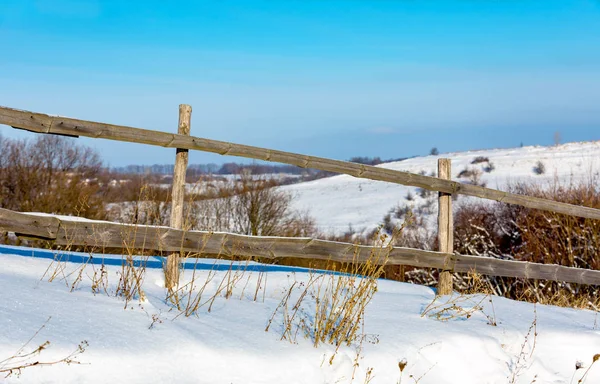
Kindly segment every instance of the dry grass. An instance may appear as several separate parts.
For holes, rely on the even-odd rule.
[[[600,354],[596,354],[592,357],[592,361],[586,369],[584,365],[581,361],[576,362],[575,369],[575,371],[571,379],[570,384],[572,384],[575,377],[579,370],[583,370],[581,377],[577,380],[576,384],[582,384],[586,382],[589,373],[592,368],[595,364],[596,362],[600,361]]]
[[[355,345],[357,349],[356,367],[363,341],[376,343],[379,339],[372,335],[365,335],[364,330],[365,310],[377,290],[377,279],[382,276],[393,241],[384,234],[378,237],[378,246],[372,249],[365,261],[359,263],[360,254],[354,253],[352,263],[346,264],[331,273],[309,273],[308,281],[294,281],[284,293],[283,297],[269,320],[265,331],[269,331],[277,323],[282,339],[296,344],[299,335],[310,340],[316,348],[322,343],[334,345],[336,349],[328,361],[331,365],[341,345],[351,346]],[[402,228],[395,232],[400,233]]]
[[[229,299],[237,296],[240,300],[246,297],[257,302],[262,297],[262,302],[266,291],[267,275],[264,271],[255,272],[247,270],[253,258],[248,257],[240,259],[235,257],[225,257],[221,254],[213,255],[212,267],[205,273],[201,271],[199,263],[204,254],[203,249],[199,249],[196,253],[187,254],[183,261],[188,265],[192,264],[191,268],[184,270],[181,276],[182,283],[169,293],[167,299],[180,313],[175,317],[182,316],[198,315],[199,310],[206,307],[207,312],[211,312],[216,299],[220,297]],[[211,233],[205,235],[202,244],[207,244]],[[224,271],[218,271],[224,265],[228,265],[228,269]],[[235,246],[233,250],[235,255]]]
[[[482,314],[487,320],[489,325],[496,326],[497,324],[495,310],[492,295],[493,293],[486,281],[481,275],[473,272],[467,274],[466,278],[469,282],[467,289],[460,293],[445,297],[436,296],[430,304],[421,312],[421,317],[427,317],[442,321],[447,321],[457,319],[467,319],[478,313]],[[486,309],[484,305],[486,302],[490,304],[490,310]]]
[[[61,281],[72,291],[79,289],[80,285],[84,280],[90,283],[91,290],[94,294],[102,293],[123,298],[125,309],[133,299],[144,300],[145,296],[142,288],[145,275],[149,252],[145,248],[143,239],[141,247],[135,240],[139,238],[145,239],[144,233],[145,229],[134,222],[125,229],[121,235],[123,246],[119,249],[107,249],[93,244],[101,244],[102,233],[96,233],[93,223],[91,227],[93,232],[90,239],[90,245],[84,246],[74,244],[71,234],[66,233],[67,244],[56,250],[54,258],[41,278],[52,282],[56,280]],[[94,255],[110,252],[122,254],[121,269],[116,273],[119,278],[116,286],[111,287],[109,283],[109,275],[103,258],[99,265],[95,263]],[[70,252],[81,251],[88,254],[83,263],[77,264],[70,261]]]
[[[600,221],[573,217],[503,204],[478,204],[461,204],[455,214],[455,252],[462,254],[479,255],[491,257],[598,270],[600,269]],[[597,287],[558,282],[534,281],[513,278],[486,276],[484,278],[494,294],[525,301],[569,307],[591,309],[597,311],[600,307],[600,292]],[[512,192],[520,193],[593,208],[600,208],[600,193],[598,189],[598,174],[592,174],[588,179],[580,182],[560,183],[556,181],[546,186],[534,185],[516,185],[511,188]],[[464,279],[459,275],[455,275],[459,290],[465,288]]]
[[[519,352],[514,363],[509,366],[510,370],[510,374],[508,378],[510,384],[515,384],[522,373],[529,368],[531,364],[530,361],[534,354],[538,335],[537,330],[537,308],[534,303],[534,318],[525,336]]]
[[[411,379],[414,384],[418,384],[437,364],[436,362],[435,364],[431,365],[428,369],[418,376],[416,376],[413,374],[406,373],[408,374],[408,378]],[[395,384],[402,384],[403,378],[404,373],[408,365],[408,363],[407,359],[403,358],[398,363],[398,367],[400,371],[400,375],[398,380]]]
[[[61,358],[47,361],[38,359],[41,354],[50,347],[50,341],[46,341],[40,344],[36,347],[28,351],[28,347],[36,336],[43,330],[51,318],[48,318],[44,324],[34,333],[32,337],[17,350],[12,356],[0,361],[0,373],[6,377],[13,376],[19,377],[24,369],[35,367],[47,366],[61,364],[82,364],[76,359],[79,354],[84,353],[89,344],[85,340],[79,343],[73,352]]]
[[[489,325],[495,326],[497,325],[492,297],[488,295],[455,295],[448,297],[436,297],[424,310],[421,314],[421,317],[427,317],[442,321],[446,321],[458,319],[470,319],[474,314],[479,313],[486,317]],[[492,307],[492,313],[487,313],[483,304],[484,302],[489,302]]]

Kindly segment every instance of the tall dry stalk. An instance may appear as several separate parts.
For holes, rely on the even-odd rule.
[[[350,346],[358,342],[360,346],[366,337],[364,333],[365,310],[377,290],[377,280],[382,275],[396,236],[400,234],[404,227],[402,226],[396,230],[391,238],[384,234],[377,236],[375,245],[367,257],[363,257],[355,247],[352,262],[344,264],[338,269],[331,272],[318,272],[311,270],[307,281],[295,281],[286,292],[269,320],[265,331],[269,331],[272,326],[279,325],[282,339],[295,343],[299,334],[311,340],[315,348],[322,343],[334,345],[336,349],[329,362],[331,364],[341,345]]]

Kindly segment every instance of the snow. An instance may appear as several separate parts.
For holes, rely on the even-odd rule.
[[[465,182],[466,178],[458,178],[458,174],[467,167],[481,170],[481,181],[486,183],[489,188],[507,190],[508,186],[523,181],[547,184],[556,180],[563,182],[589,180],[600,168],[600,141],[593,142],[571,143],[548,147],[540,146],[447,153],[436,156],[417,157],[397,162],[382,164],[380,167],[429,175],[435,175],[437,171],[437,159],[442,157],[452,159],[452,180]],[[417,195],[415,188],[383,182],[357,178],[344,175],[281,187],[295,196],[292,202],[293,208],[299,211],[306,211],[315,218],[318,229],[322,232],[336,234],[344,233],[351,225],[354,230],[361,231],[374,229],[391,209],[399,205],[408,205],[415,208],[426,203],[426,200]],[[482,169],[486,164],[470,164],[478,156],[487,157],[494,165],[495,169],[488,173]],[[539,160],[545,165],[545,174],[537,175],[533,170]],[[406,197],[410,190],[415,198],[409,201]]]
[[[76,359],[83,364],[58,364],[24,369],[19,377],[13,375],[3,380],[7,383],[270,383],[350,383],[358,345],[341,347],[331,366],[328,361],[335,348],[324,343],[315,349],[311,340],[298,337],[296,345],[281,339],[281,316],[277,315],[269,332],[264,332],[268,321],[293,281],[305,282],[311,277],[308,270],[300,268],[237,264],[245,274],[228,299],[219,294],[209,313],[206,305],[194,315],[186,317],[166,301],[160,260],[150,256],[143,284],[146,299],[127,302],[114,294],[121,269],[119,256],[94,255],[93,262],[105,261],[108,280],[108,293],[91,293],[91,275],[102,266],[88,262],[77,289],[69,291],[77,273],[89,254],[62,254],[64,272],[50,283],[47,278],[58,264],[50,251],[0,245],[0,361],[11,356],[50,318],[46,325],[24,350],[30,351],[47,340],[52,344],[35,359],[43,362],[60,359],[73,351],[83,339],[90,344]],[[567,383],[578,381],[585,369],[574,370],[578,361],[588,368],[594,355],[600,353],[600,320],[598,313],[518,302],[498,297],[472,296],[446,297],[441,300],[457,300],[459,307],[468,308],[482,300],[483,311],[474,311],[470,317],[460,316],[441,321],[434,316],[421,315],[435,297],[433,291],[426,287],[390,281],[378,280],[378,289],[366,310],[365,333],[368,337],[360,352],[354,383],[364,383],[370,368],[372,383],[398,383],[400,379],[399,361],[406,361],[401,383],[455,383],[509,383],[516,372],[515,383]],[[200,283],[212,273],[216,277],[206,285],[206,298],[215,293],[228,268],[213,271],[213,260],[203,259],[196,274]],[[585,384],[600,383],[600,362],[590,368]],[[260,268],[267,271],[257,301],[253,299]],[[190,280],[192,262],[187,262],[183,280]],[[534,319],[537,327],[526,337]],[[497,326],[490,325],[488,315],[496,321]]]

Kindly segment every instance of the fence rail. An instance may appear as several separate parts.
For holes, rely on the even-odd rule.
[[[583,284],[600,285],[600,271],[526,262],[453,254],[450,247],[453,228],[451,216],[451,201],[447,194],[462,194],[537,209],[592,219],[600,219],[600,210],[460,183],[443,178],[439,178],[354,163],[225,142],[190,136],[88,121],[0,107],[0,124],[39,133],[90,137],[145,144],[185,150],[197,150],[282,163],[350,175],[356,177],[417,187],[440,192],[439,205],[447,204],[446,214],[439,217],[438,226],[446,232],[445,240],[447,253],[397,247],[386,249],[386,264],[434,268],[440,269],[443,273],[472,271],[487,275],[560,281]],[[186,231],[174,228],[123,224],[93,221],[78,221],[46,215],[21,213],[0,208],[0,230],[13,232],[19,235],[49,240],[57,245],[71,245],[98,248],[128,248],[173,252],[186,252],[201,253],[206,256],[275,258],[286,257],[361,263],[368,260],[371,253],[382,248],[307,238],[263,237],[201,231]],[[441,294],[450,293],[451,281],[438,289]]]
[[[546,199],[516,194],[417,174],[348,162],[250,146],[190,136],[82,120],[44,114],[4,107],[0,107],[0,123],[21,129],[39,133],[92,137],[172,148],[195,150],[282,163],[350,175],[355,177],[388,182],[451,194],[462,194],[537,209],[593,219],[600,219],[600,210],[558,202]]]
[[[271,259],[285,257],[362,263],[368,260],[372,252],[386,252],[386,260],[374,258],[389,265],[402,265],[453,270],[455,272],[475,272],[487,275],[549,280],[583,284],[600,285],[600,271],[589,270],[567,267],[551,264],[543,264],[496,259],[487,257],[460,255],[399,247],[390,247],[389,251],[380,247],[375,247],[307,238],[263,237],[204,231],[186,231],[165,227],[123,224],[97,221],[76,221],[53,216],[21,213],[0,208],[0,230],[14,232],[20,236],[39,238],[51,241],[56,245],[84,246],[97,250],[108,248],[200,253],[204,256],[236,257],[257,257]]]

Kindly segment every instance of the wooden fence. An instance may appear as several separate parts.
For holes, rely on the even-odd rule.
[[[600,285],[600,271],[589,270],[552,265],[503,260],[477,256],[454,255],[451,248],[452,230],[451,200],[448,194],[461,194],[591,219],[600,219],[600,210],[450,181],[449,174],[439,178],[348,162],[200,138],[181,133],[176,134],[55,116],[3,107],[0,107],[0,124],[39,133],[89,137],[139,143],[183,150],[197,150],[276,162],[350,175],[356,177],[418,187],[440,192],[440,212],[439,220],[440,244],[444,243],[447,253],[395,247],[391,251],[388,264],[438,268],[447,273],[475,271],[481,274],[572,282],[576,283]],[[371,251],[372,247],[312,239],[298,238],[253,237],[224,233],[214,233],[198,231],[183,231],[173,228],[138,226],[132,241],[136,249],[143,242],[145,249],[174,252],[183,251],[195,252],[201,250],[207,254],[258,256],[267,258],[294,257],[352,262],[357,251],[360,263]],[[19,213],[0,209],[0,229],[20,234],[54,240],[58,244],[102,246],[122,246],[124,233],[131,233],[131,226],[105,222],[82,222],[63,220],[51,217]],[[447,286],[441,293],[449,293]]]
[[[75,245],[88,247],[92,250],[101,250],[105,248],[126,248],[140,250],[154,250],[168,252],[185,252],[200,253],[207,256],[237,257],[258,257],[272,259],[279,257],[288,257],[361,263],[368,260],[372,252],[389,251],[386,263],[390,265],[403,265],[453,270],[457,272],[475,271],[487,275],[541,279],[586,284],[600,285],[600,271],[580,269],[550,264],[543,264],[495,259],[487,257],[460,255],[399,247],[394,247],[390,249],[307,238],[267,237],[249,236],[227,233],[200,231],[185,231],[167,227],[135,225],[96,221],[77,221],[52,216],[21,213],[0,208],[0,228],[11,231],[23,236],[49,240],[55,244],[64,246]],[[384,259],[374,258],[381,263]]]

